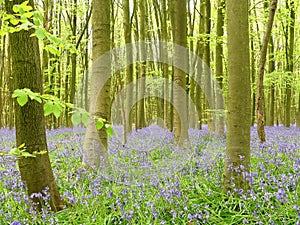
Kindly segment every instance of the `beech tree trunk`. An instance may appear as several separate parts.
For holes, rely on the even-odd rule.
[[[297,94],[299,94],[298,99],[298,108],[297,112],[296,125],[299,129],[300,125],[300,93]]]
[[[205,95],[206,103],[208,107],[206,108],[208,109],[206,113],[207,118],[208,130],[211,131],[215,131],[215,119],[214,114],[211,110],[215,109],[214,101],[209,102],[208,100],[209,96],[206,95],[208,95],[213,96],[214,92],[214,88],[212,85],[212,77],[211,70],[207,70],[204,75],[204,81],[206,90]],[[204,0],[205,8],[205,32],[204,53],[203,57],[204,62],[208,68],[210,68],[211,58],[210,38],[211,32],[211,1],[209,0]]]
[[[188,129],[187,112],[186,114],[187,107],[187,103],[186,96],[181,93],[185,93],[186,79],[186,73],[177,67],[179,65],[184,65],[183,67],[187,68],[187,57],[189,57],[176,49],[179,49],[175,47],[174,56],[174,85],[175,83],[173,96],[174,96],[173,102],[174,106],[174,136],[175,140],[179,145],[183,145],[188,139]],[[186,32],[187,28],[186,5],[186,0],[174,0],[174,22],[173,26],[174,32],[174,43],[183,47],[186,47]]]
[[[139,65],[139,71],[137,75],[137,79],[142,79],[136,84],[138,85],[138,89],[137,93],[139,101],[137,103],[137,115],[136,128],[139,129],[143,128],[146,126],[145,119],[145,105],[146,99],[144,99],[146,88],[145,79],[142,78],[146,76],[146,62],[141,62]],[[139,40],[142,42],[146,41],[147,36],[146,38],[148,27],[148,15],[146,15],[147,11],[147,2],[145,1],[139,1],[138,3],[140,14],[140,36]],[[139,50],[141,59],[143,60],[146,58],[147,50],[145,47],[145,45],[141,45],[141,47]]]
[[[291,85],[294,69],[294,56],[293,58],[294,52],[295,32],[295,11],[294,0],[291,0],[289,5],[287,2],[287,7],[289,8],[290,12],[290,21],[288,26],[287,29],[289,32],[286,49],[287,48],[286,54],[287,52],[287,67],[288,75],[286,83],[286,108],[285,113],[286,111],[285,120],[285,125],[286,127],[290,127],[291,121],[291,113],[292,89]]]
[[[110,29],[111,7],[111,0],[101,0],[103,1],[93,0],[92,26],[93,34],[92,41],[93,45],[92,54],[92,59],[93,63],[92,68],[91,95],[90,108],[90,113],[95,117],[104,119],[109,122],[110,118],[110,109],[111,105],[110,92],[110,83],[111,59],[109,54],[104,54],[111,49],[111,34]],[[108,138],[105,126],[99,130],[96,129],[95,119],[91,118],[87,127],[83,150],[83,165],[98,169],[100,168],[100,166],[105,168],[108,164],[107,154]]]
[[[16,140],[16,145],[19,146],[25,143],[26,151],[32,154],[35,152],[39,153],[45,151],[45,153],[37,154],[36,157],[23,157],[18,160],[18,164],[22,180],[25,182],[29,196],[34,193],[42,193],[42,191],[48,189],[47,191],[50,195],[48,201],[53,211],[57,211],[63,208],[62,202],[55,181],[48,154],[45,129],[43,105],[35,101],[28,100],[30,101],[23,107],[17,104],[15,106]],[[23,30],[21,31],[10,34],[10,39],[12,62],[12,76],[15,83],[15,89],[29,88],[34,92],[42,93],[42,78],[40,56],[40,54],[37,37],[31,37],[34,30],[27,31]],[[14,4],[20,4],[24,1],[19,0],[10,1],[6,0],[6,8],[9,13],[13,13],[12,9]],[[43,199],[34,197],[32,200],[37,204],[36,209],[40,211],[45,203]],[[29,5],[34,7],[33,0],[29,0]]]
[[[1,51],[0,60],[0,114],[1,112],[0,119],[0,128],[2,128],[4,124],[3,123],[3,118],[4,120],[3,113],[3,101],[4,103],[3,99],[4,95],[3,96],[4,88],[3,82],[4,74],[4,70],[5,52],[5,44],[6,36],[2,37],[1,36],[0,45],[0,53]],[[0,25],[0,30],[1,28],[1,23]]]
[[[248,188],[247,176],[244,176],[249,172],[250,156],[250,125],[251,121],[250,114],[251,114],[250,69],[249,38],[248,7],[248,1],[227,0],[227,14],[228,50],[228,72],[229,76],[228,91],[228,115],[226,145],[226,156],[224,172],[224,193],[237,194],[237,195]]]
[[[275,111],[275,85],[273,81],[272,81],[270,89],[270,95],[269,104],[270,102],[269,109],[269,120],[268,118],[269,124],[267,125],[272,126],[274,125],[275,117],[274,118]],[[275,71],[275,67],[274,50],[274,42],[272,36],[270,39],[269,56],[269,73],[271,73]]]
[[[202,91],[200,85],[196,85],[196,90],[195,99],[196,103],[195,103],[197,114],[197,127],[198,129],[202,129],[202,111],[203,113],[202,104]],[[200,0],[200,10],[199,14],[200,18],[199,27],[199,34],[202,34],[202,36],[205,32],[205,0]],[[202,37],[197,43],[197,55],[199,55],[199,58],[202,59],[203,59],[204,51],[204,38]],[[204,71],[203,67],[204,68],[203,62],[202,60],[199,63],[201,64],[196,66],[200,67],[197,74],[197,79],[198,81],[202,80],[202,71]]]
[[[217,111],[216,114],[216,120],[215,122],[216,130],[215,130],[217,134],[223,134],[224,132],[224,128],[225,124],[224,119],[224,114],[223,110],[224,108],[223,93],[222,95],[223,87],[223,40],[222,40],[224,33],[223,27],[224,25],[224,18],[225,0],[219,0],[218,3],[217,25],[217,41],[216,46],[215,67],[215,74],[217,81],[218,86],[216,88],[216,107]]]
[[[131,106],[133,99],[133,90],[129,87],[126,91],[126,98],[124,124],[124,136],[123,141],[125,145],[127,139],[126,136],[132,132],[132,122],[130,114],[131,110]],[[130,7],[129,0],[123,0],[123,24],[124,28],[125,44],[129,44],[132,42],[131,37],[131,26]],[[127,60],[126,67],[126,84],[130,84],[133,80],[133,65],[129,63],[132,61],[132,50],[129,46],[129,48],[126,48],[126,62]]]

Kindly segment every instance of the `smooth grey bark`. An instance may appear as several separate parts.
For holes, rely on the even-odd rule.
[[[108,138],[105,126],[100,130],[96,130],[95,119],[101,118],[105,120],[109,123],[110,117],[110,86],[111,56],[110,58],[111,42],[110,22],[111,14],[111,0],[105,0],[101,1],[93,0],[92,27],[93,32],[92,41],[93,48],[92,51],[92,59],[93,63],[92,66],[91,91],[90,112],[95,118],[90,118],[86,131],[83,149],[83,165],[98,169],[101,167],[105,168],[108,164],[107,152],[108,142]]]

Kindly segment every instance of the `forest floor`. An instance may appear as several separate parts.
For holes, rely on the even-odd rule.
[[[251,131],[251,175],[249,179],[252,188],[246,193],[242,193],[240,198],[226,195],[222,191],[222,181],[224,161],[225,137],[218,137],[208,134],[207,129],[199,130],[189,129],[190,142],[185,149],[179,149],[173,144],[172,134],[157,126],[152,125],[130,135],[126,146],[122,145],[121,127],[115,127],[114,135],[110,139],[109,149],[111,166],[110,170],[91,171],[81,168],[84,133],[83,128],[50,130],[46,133],[52,165],[60,192],[67,206],[65,210],[53,214],[45,207],[43,213],[37,214],[32,210],[18,171],[15,157],[6,155],[0,157],[0,224],[101,224],[184,224],[188,225],[205,224],[300,224],[300,130],[294,127],[286,128],[282,126],[274,127],[266,127],[267,142],[261,145],[258,140],[255,127]],[[14,145],[14,130],[0,129],[0,153],[9,151]]]

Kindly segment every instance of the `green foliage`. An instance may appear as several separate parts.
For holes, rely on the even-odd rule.
[[[102,128],[104,125],[104,120],[102,119],[98,119],[96,123],[96,127],[98,130],[102,129]]]
[[[25,92],[18,90],[17,90],[13,93],[12,97],[15,98],[17,98],[17,101],[18,103],[21,107],[25,105],[28,101],[28,96]]]
[[[66,103],[54,95],[46,94],[41,95],[40,93],[36,93],[27,88],[22,89],[17,89],[13,92],[12,97],[17,99],[18,104],[22,107],[28,103],[29,99],[34,100],[40,103],[44,102],[43,108],[44,110],[44,116],[48,116],[52,114],[58,119],[67,107],[73,109],[71,120],[74,125],[78,125],[82,123],[87,126],[90,117],[90,113],[88,113],[85,109],[79,108],[74,107],[74,104]],[[105,127],[108,135],[112,137],[113,131],[111,125],[107,123],[106,119],[94,117],[93,119],[96,120],[96,128],[99,130]]]
[[[101,118],[96,118],[96,126],[97,130],[99,130],[103,128],[104,126],[106,130],[106,131],[108,135],[108,136],[112,136],[113,134],[113,130],[111,125],[107,123],[107,121],[105,119]]]
[[[278,186],[286,183],[276,182],[277,178],[283,178],[292,172],[294,160],[288,152],[273,154],[263,152],[259,149],[253,149],[254,153],[252,160],[252,170],[257,171],[257,175],[252,177],[252,190],[241,199],[234,196],[229,196],[222,192],[222,181],[224,161],[222,157],[216,159],[214,165],[210,168],[188,165],[195,170],[190,174],[178,173],[173,176],[149,186],[129,186],[103,179],[97,172],[82,169],[79,157],[82,142],[84,137],[81,133],[67,132],[49,137],[49,143],[56,143],[56,151],[51,151],[50,156],[57,174],[60,178],[58,184],[65,203],[69,206],[64,210],[57,213],[38,217],[27,212],[25,202],[21,204],[14,198],[7,194],[8,190],[0,183],[0,192],[6,194],[4,209],[9,205],[14,216],[23,221],[36,221],[28,224],[52,224],[54,220],[56,224],[160,224],[164,222],[168,224],[262,224],[282,224],[296,224],[298,220],[298,211],[294,207],[299,201],[299,185],[297,190],[286,190],[287,195],[285,201],[276,198]],[[159,147],[148,157],[153,157],[153,160],[160,160],[161,155],[156,153],[160,152],[164,154],[164,150]],[[24,190],[18,190],[19,195],[25,195]],[[283,166],[275,166],[271,161],[279,163]],[[10,193],[14,193],[16,189],[12,189]],[[131,218],[129,212],[134,212]],[[263,158],[262,154],[270,158]],[[296,135],[291,142],[296,140]],[[299,158],[299,154],[294,157]],[[205,139],[210,138],[208,135]],[[275,183],[267,183],[273,181]]]
[[[300,90],[299,87],[299,81],[297,81],[295,74],[292,73],[288,71],[275,71],[271,73],[268,73],[265,75],[264,84],[265,87],[269,87],[272,85],[279,88],[285,88],[288,83],[293,89]]]
[[[18,158],[26,157],[24,158],[33,157],[33,158],[36,157],[38,155],[44,154],[48,152],[46,150],[37,152],[36,151],[32,153],[32,154],[28,152],[24,143],[19,146],[11,149],[7,152],[0,152],[0,156],[10,155],[12,156],[16,156]],[[0,168],[0,172],[2,169],[3,168]]]
[[[24,106],[28,101],[29,99],[34,100],[35,100],[40,103],[42,103],[42,100],[39,94],[40,93],[35,93],[30,90],[30,89],[24,88],[26,89],[17,89],[13,92],[12,97],[17,99],[17,101],[20,106]]]
[[[88,125],[88,121],[90,116],[89,113],[84,110],[85,109],[78,108],[77,110],[72,113],[72,115],[71,120],[74,125],[80,125],[78,124],[82,123],[86,126]]]
[[[41,41],[48,40],[44,44],[44,49],[54,55],[59,56],[64,50],[68,50],[72,53],[76,53],[77,51],[73,43],[66,40],[61,39],[50,33],[46,31],[46,30],[43,26],[43,11],[33,11],[32,7],[28,5],[29,1],[25,1],[21,4],[13,6],[13,10],[14,14],[8,14],[5,12],[1,12],[0,17],[3,21],[3,25],[0,31],[0,36],[6,35],[7,33],[11,33],[18,32],[24,30],[34,29],[34,33],[30,36],[35,36]],[[0,4],[4,2],[5,1],[0,1]]]
[[[108,136],[112,136],[113,134],[113,130],[111,124],[105,124],[106,131],[108,135]]]

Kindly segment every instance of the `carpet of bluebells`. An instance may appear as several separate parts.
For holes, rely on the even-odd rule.
[[[37,213],[30,207],[30,197],[27,197],[24,185],[21,181],[15,157],[7,155],[0,157],[0,224],[87,224],[184,224],[188,225],[209,224],[300,224],[300,130],[295,127],[287,128],[281,126],[275,127],[266,127],[267,142],[262,145],[258,140],[255,127],[251,131],[251,176],[249,180],[251,188],[247,193],[243,193],[240,198],[224,194],[222,190],[222,178],[224,162],[225,136],[215,138],[205,129],[201,130],[189,129],[190,141],[180,158],[178,154],[171,154],[176,150],[171,133],[154,125],[129,135],[128,142],[124,147],[121,140],[121,127],[115,127],[114,136],[110,138],[109,151],[113,159],[121,165],[120,177],[113,179],[109,179],[101,173],[82,168],[81,164],[84,135],[84,128],[51,130],[47,132],[48,145],[53,168],[62,198],[66,205],[66,209],[53,215],[46,206],[41,213]],[[9,151],[14,145],[14,130],[0,129],[0,152]],[[138,167],[140,170],[131,170]]]

